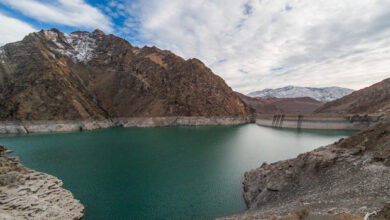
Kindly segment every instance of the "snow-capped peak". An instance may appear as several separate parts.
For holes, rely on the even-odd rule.
[[[64,34],[62,38],[54,31],[50,30],[48,31],[44,31],[45,36],[46,36],[55,44],[57,48],[50,48],[64,55],[70,56],[74,62],[81,62],[85,63],[92,59],[96,55],[92,52],[97,48],[96,39],[92,38],[92,34],[87,32],[80,32],[68,34]]]
[[[306,87],[286,86],[286,87],[274,89],[266,89],[249,93],[248,96],[255,97],[265,97],[267,96],[279,98],[289,98],[306,97],[310,97],[319,101],[324,102],[328,102],[342,97],[348,95],[354,91],[350,89],[338,87],[330,87],[318,88]]]

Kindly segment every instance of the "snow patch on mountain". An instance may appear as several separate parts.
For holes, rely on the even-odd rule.
[[[72,58],[74,62],[81,62],[86,63],[96,55],[92,52],[97,48],[96,40],[90,36],[93,34],[86,32],[81,32],[68,34],[64,34],[64,38],[60,38],[57,32],[53,31],[44,31],[45,35],[58,47],[54,50],[64,55],[66,55]]]
[[[1,63],[5,64],[5,60],[4,62],[5,56],[5,52],[3,48],[4,47],[0,47],[0,57]]]
[[[255,97],[267,97],[286,98],[309,97],[317,100],[323,102],[327,102],[335,100],[347,95],[351,94],[354,90],[338,87],[326,87],[322,88],[304,87],[288,86],[283,88],[271,89],[266,89],[249,93],[248,96]]]
[[[53,31],[46,31],[45,29],[44,33],[46,37],[47,36],[58,48],[63,49],[64,49],[64,47],[61,43],[60,44],[58,40],[59,38],[58,33],[57,33]]]
[[[81,62],[86,62],[90,60],[94,57],[94,53],[93,52],[96,48],[97,47],[95,39],[90,36],[90,33],[83,33],[79,34],[64,34],[65,41],[70,45],[71,45],[76,52],[75,56],[74,57],[75,59]]]

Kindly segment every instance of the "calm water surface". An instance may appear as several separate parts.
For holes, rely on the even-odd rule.
[[[264,162],[271,162],[294,157],[299,154],[330,143],[354,133],[349,131],[322,131],[267,128],[252,124],[239,126],[201,127],[130,128],[119,128],[73,133],[16,135],[0,135],[0,143],[15,151],[14,155],[18,156],[25,165],[33,169],[54,175],[63,180],[65,188],[70,190],[86,207],[85,219],[207,219],[230,214],[244,210],[245,206],[241,193],[241,183],[244,172],[259,166]]]

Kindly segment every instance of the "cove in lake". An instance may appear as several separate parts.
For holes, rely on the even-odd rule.
[[[134,128],[115,128],[85,132],[18,135],[0,135],[0,144],[15,151],[14,156],[19,156],[23,164],[32,169],[54,175],[63,180],[65,188],[70,190],[86,207],[85,219],[210,219],[242,211],[246,209],[241,193],[241,182],[245,171],[258,167],[264,162],[271,162],[295,157],[299,154],[331,143],[341,138],[351,135],[353,131],[332,131],[281,129],[262,127],[252,124],[237,126]]]

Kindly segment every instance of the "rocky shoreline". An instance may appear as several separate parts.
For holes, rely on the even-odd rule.
[[[371,219],[389,219],[387,218],[375,218],[375,212],[386,206],[385,210],[389,211],[390,196],[390,122],[385,122],[368,128],[346,139],[342,139],[335,143],[300,155],[296,158],[277,162],[270,164],[264,163],[258,168],[245,173],[243,183],[243,195],[248,208],[246,212],[223,218],[224,219],[285,219],[281,216],[297,216],[296,211],[303,208],[312,215],[326,219],[326,216],[336,215],[346,215],[350,218],[335,218],[339,219],[363,219],[363,216],[372,215]]]
[[[151,117],[149,118],[118,118],[107,120],[83,120],[61,121],[6,121],[0,122],[0,133],[23,133],[56,132],[91,130],[103,128],[120,127],[153,127],[176,126],[193,126],[226,125],[233,125],[244,124],[252,122],[251,117]]]
[[[84,206],[77,200],[73,196],[71,192],[62,188],[63,182],[56,177],[29,169],[21,164],[17,158],[8,156],[12,151],[7,150],[4,146],[0,146],[0,219],[81,219],[84,214]]]

